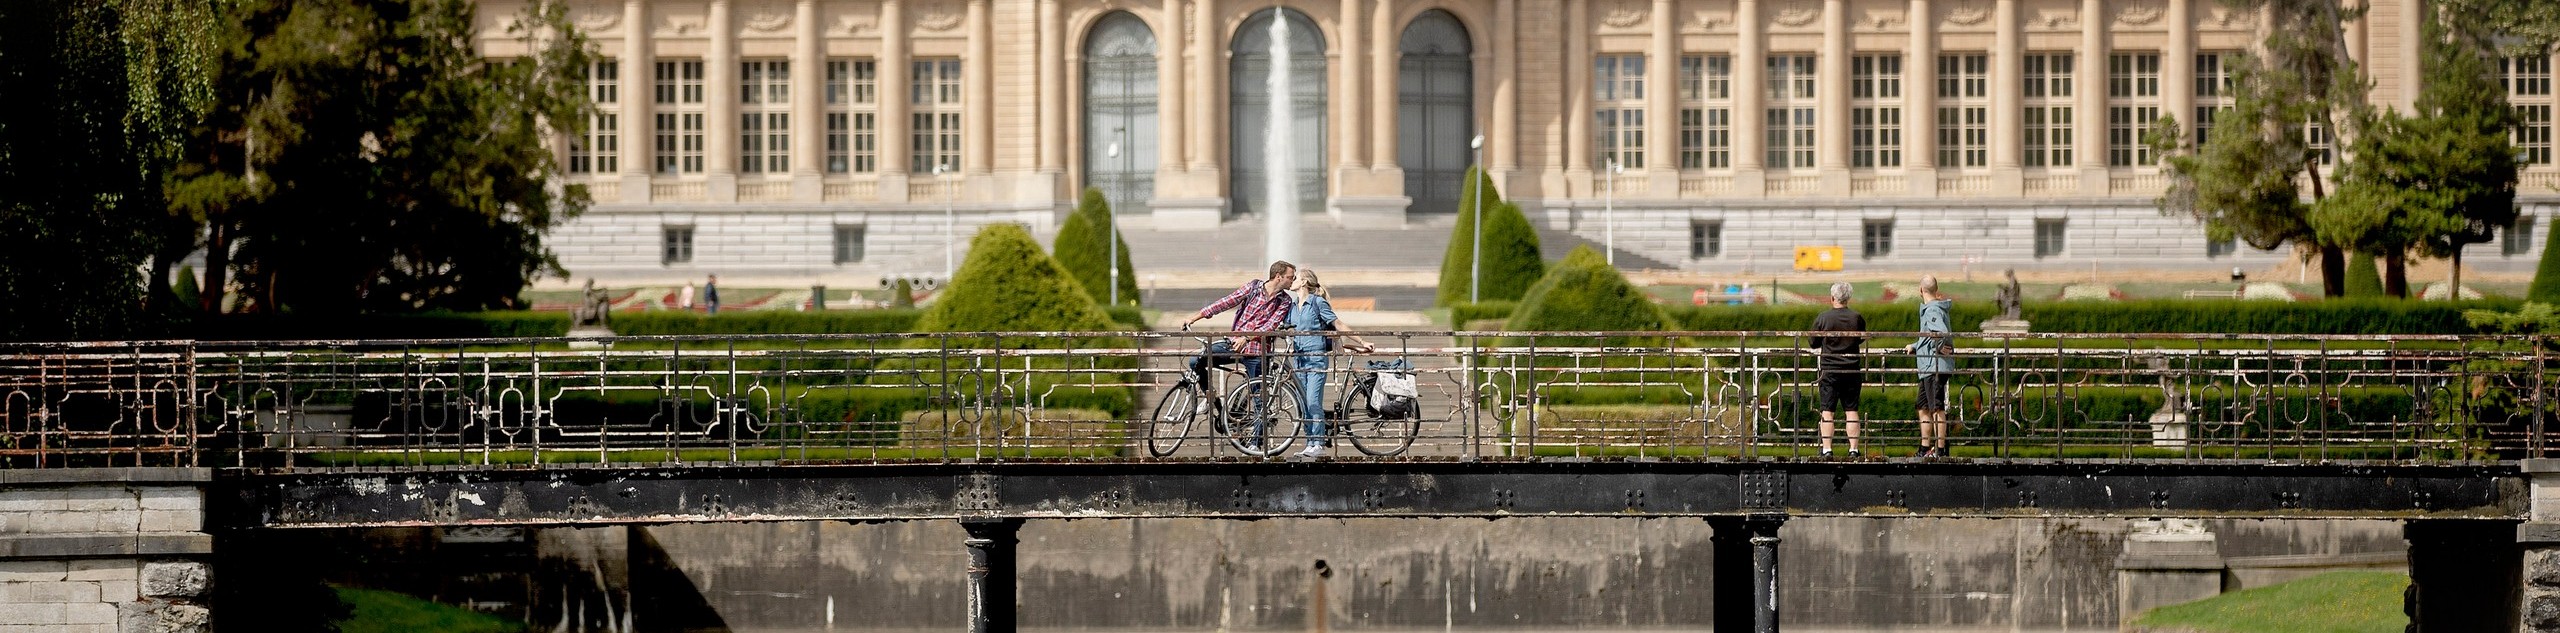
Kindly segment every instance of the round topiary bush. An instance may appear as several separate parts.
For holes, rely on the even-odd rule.
[[[1619,271],[1607,263],[1605,256],[1587,246],[1577,248],[1528,290],[1504,328],[1513,331],[1658,331],[1666,329],[1673,323],[1666,312],[1641,289],[1628,282]],[[1613,345],[1630,343],[1619,338],[1596,344]]]
[[[1469,302],[1478,206],[1475,198],[1481,190],[1486,197],[1481,207],[1486,223],[1482,238],[1485,254],[1481,264],[1481,287],[1473,301],[1502,301],[1519,299],[1546,271],[1538,237],[1532,225],[1516,205],[1501,200],[1489,177],[1471,167],[1459,201],[1457,221],[1445,252],[1441,272],[1436,305],[1447,306]]]
[[[1021,225],[995,224],[983,228],[972,240],[967,257],[931,307],[927,308],[915,328],[919,332],[1058,331],[1104,331],[1115,329],[1112,321],[1056,261],[1049,257]]]
[[[1138,284],[1126,240],[1119,240],[1116,263],[1110,262],[1113,242],[1113,218],[1109,203],[1098,188],[1088,187],[1083,191],[1078,206],[1062,225],[1051,250],[1058,262],[1095,303],[1107,305],[1111,302],[1111,266],[1120,269],[1118,298],[1121,305],[1136,305],[1138,301]]]

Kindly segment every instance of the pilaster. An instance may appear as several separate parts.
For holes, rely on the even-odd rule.
[[[1757,0],[1737,0],[1734,21],[1737,26],[1737,36],[1733,58],[1733,92],[1732,139],[1734,174],[1732,194],[1741,197],[1762,197],[1766,190],[1763,156],[1765,149],[1765,58],[1764,47],[1765,23]]]
[[[882,203],[903,203],[909,200],[907,187],[910,157],[909,93],[912,70],[909,44],[910,32],[903,5],[904,0],[881,0],[880,30],[882,35],[878,68],[878,116],[879,150],[877,198]]]
[[[996,101],[993,89],[992,32],[988,0],[968,0],[965,11],[966,47],[963,63],[964,87],[964,103],[971,104],[963,112],[963,137],[964,149],[960,167],[973,183],[983,186],[992,170],[994,139],[993,121]]]
[[[1909,0],[1906,22],[1909,27],[1909,42],[1907,46],[1903,92],[1905,103],[1903,134],[1905,182],[1912,196],[1934,197],[1937,192],[1935,153],[1937,148],[1935,124],[1937,51],[1935,31],[1938,23],[1929,0]]]
[[[1060,174],[1064,172],[1066,161],[1067,131],[1070,121],[1066,115],[1068,94],[1065,88],[1066,39],[1059,0],[1038,0],[1037,16],[1041,54],[1038,62],[1039,110],[1038,170],[1045,174]],[[1053,198],[1062,194],[1054,189],[1049,194]]]
[[[819,202],[822,198],[821,172],[823,161],[823,127],[824,59],[816,0],[796,0],[794,21],[795,43],[791,60],[791,154],[792,200],[799,202]]]
[[[1649,15],[1650,35],[1647,69],[1646,164],[1643,170],[1629,170],[1633,173],[1649,175],[1647,190],[1620,191],[1620,197],[1676,198],[1678,189],[1678,136],[1677,73],[1680,49],[1676,26],[1676,3],[1671,0],[1653,0]]]
[[[1494,54],[1494,85],[1491,112],[1491,132],[1488,139],[1492,168],[1498,179],[1519,168],[1518,118],[1519,100],[1518,82],[1518,0],[1497,0],[1495,22],[1487,27],[1493,29]],[[1479,134],[1485,133],[1480,123],[1476,127]]]
[[[1189,133],[1188,168],[1195,182],[1206,181],[1207,191],[1214,191],[1219,165],[1223,162],[1214,150],[1218,138],[1216,122],[1223,111],[1215,106],[1219,100],[1221,80],[1227,66],[1221,63],[1224,37],[1217,18],[1216,0],[1194,0],[1196,13],[1193,17],[1197,37],[1192,38],[1190,57],[1192,75],[1190,79],[1191,99],[1186,111],[1191,129]]]
[[[2104,31],[2110,20],[2104,10],[2104,0],[2081,0],[2079,24],[2082,36],[2075,80],[2076,113],[2074,121],[2074,151],[2082,196],[2103,196],[2108,194],[2107,166],[2109,146],[2107,136],[2107,102],[2109,86],[2108,63],[2110,53]]]
[[[739,94],[736,25],[730,0],[713,0],[709,6],[706,26],[709,36],[709,46],[705,56],[705,87],[706,115],[705,134],[706,196],[711,203],[735,202],[739,149]]]
[[[1193,193],[1181,186],[1186,179],[1182,178],[1187,142],[1189,95],[1183,39],[1187,30],[1183,0],[1164,0],[1161,10],[1163,29],[1158,35],[1159,127],[1159,148],[1155,198],[1164,199],[1187,196]]]
[[[654,141],[650,113],[654,64],[650,46],[651,32],[646,3],[642,0],[624,0],[622,21],[623,36],[619,64],[619,118],[618,124],[620,173],[619,203],[648,203],[650,192],[650,177],[653,172],[651,151]]]
[[[2166,19],[2168,31],[2167,44],[2163,52],[2161,93],[2164,112],[2180,122],[2182,143],[2193,143],[2195,94],[2194,89],[2196,51],[2193,5],[2196,0],[2167,0]]]
[[[1822,52],[1818,60],[1817,80],[1818,128],[1816,132],[1816,162],[1822,195],[1845,198],[1849,193],[1849,160],[1851,128],[1849,75],[1850,53],[1848,20],[1843,0],[1824,0],[1822,17]]]
[[[1592,58],[1590,40],[1590,0],[1564,0],[1566,43],[1564,56],[1566,109],[1565,134],[1565,163],[1567,189],[1563,194],[1569,196],[1582,196],[1591,193],[1590,183],[1593,161],[1593,109]]]
[[[1995,4],[1995,43],[1989,79],[1992,89],[1990,144],[1990,161],[1993,195],[2018,197],[2023,191],[2022,156],[2022,75],[2021,28],[2017,0],[1997,0]]]

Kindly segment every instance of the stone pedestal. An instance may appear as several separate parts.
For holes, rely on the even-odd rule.
[[[1981,331],[1986,334],[2027,334],[2030,330],[2030,325],[2028,321],[2021,319],[1990,319],[1980,323]]]
[[[2216,536],[2205,530],[2199,521],[2188,519],[2164,519],[2151,521],[2127,537],[2124,550],[2117,561],[2117,604],[2121,622],[2127,625],[2149,609],[2213,597],[2221,592],[2225,562],[2219,551]]]

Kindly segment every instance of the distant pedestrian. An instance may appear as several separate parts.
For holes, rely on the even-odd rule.
[[[1860,403],[1863,378],[1859,355],[1864,337],[1860,335],[1812,336],[1811,346],[1819,351],[1817,390],[1820,415],[1821,455],[1829,458],[1833,453],[1834,415],[1838,414],[1845,418],[1850,458],[1860,457]],[[1813,324],[1813,330],[1828,332],[1862,332],[1867,329],[1862,315],[1848,307],[1853,289],[1848,282],[1837,282],[1829,288],[1832,308],[1819,314]]]
[[[717,288],[717,275],[708,275],[702,290],[702,297],[703,303],[706,307],[706,314],[716,315],[720,307],[720,299]]]
[[[1917,408],[1920,437],[1920,457],[1946,457],[1948,426],[1946,415],[1946,385],[1953,372],[1952,350],[1951,325],[1950,313],[1952,300],[1941,292],[1938,280],[1932,275],[1924,275],[1920,281],[1921,305],[1919,309],[1919,331],[1924,335],[1904,349],[1917,355],[1916,368],[1919,375]]]

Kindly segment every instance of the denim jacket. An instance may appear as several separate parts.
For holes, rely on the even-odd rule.
[[[1290,309],[1286,321],[1293,329],[1300,332],[1318,332],[1331,330],[1338,317],[1326,297],[1312,296]],[[1327,336],[1302,334],[1291,337],[1294,351],[1305,353],[1318,353],[1330,351],[1333,339]]]

